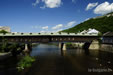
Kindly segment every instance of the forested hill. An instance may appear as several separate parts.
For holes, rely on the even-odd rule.
[[[95,29],[101,32],[102,33],[108,32],[109,31],[113,32],[113,12],[99,17],[92,18],[77,25],[71,28],[61,31],[62,32],[76,33],[80,32],[84,30],[86,30],[90,28]]]

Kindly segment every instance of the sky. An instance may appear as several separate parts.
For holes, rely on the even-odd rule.
[[[100,16],[113,11],[113,0],[0,0],[0,26],[9,26],[11,28],[11,32],[55,32],[70,28],[84,21],[88,20],[88,19],[93,17]]]

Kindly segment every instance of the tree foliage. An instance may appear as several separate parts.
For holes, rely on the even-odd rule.
[[[3,30],[1,30],[0,33],[4,33],[2,34],[9,33],[7,31]]]
[[[113,15],[109,16],[110,17],[107,16],[108,14],[107,15],[101,16],[97,18],[92,18],[77,25],[71,28],[61,31],[62,32],[76,33],[80,32],[84,30],[88,30],[90,28],[95,29],[102,33],[102,34],[108,32],[109,31],[113,32]],[[111,14],[113,14],[113,13],[108,13]]]

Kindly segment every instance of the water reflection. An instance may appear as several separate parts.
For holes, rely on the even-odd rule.
[[[85,54],[87,55],[91,54],[89,52],[89,49],[83,49],[85,50]]]
[[[0,75],[19,75],[17,69],[16,70],[17,62],[18,62],[17,57],[9,57],[9,58],[2,60],[0,60]]]
[[[67,51],[65,50],[61,50],[61,56],[66,56]]]
[[[41,44],[37,45],[39,46],[33,47],[33,49],[30,55],[33,56],[41,56],[54,55],[60,55],[60,50],[57,46],[53,45]]]
[[[88,72],[88,68],[108,68],[113,69],[113,64],[111,64],[112,62],[113,54],[105,52],[103,52],[98,50],[94,51],[96,50],[88,50],[85,46],[85,50],[81,49],[74,49],[60,50],[57,46],[53,45],[40,44],[39,46],[33,48],[33,50],[31,54],[33,56],[38,56],[39,62],[41,58],[42,60],[42,56],[44,56],[44,57],[46,64],[50,63],[50,62],[46,61],[47,60],[51,60],[51,62],[52,63],[56,63],[56,64],[58,63],[52,60],[54,60],[58,61],[62,63],[62,65],[58,64],[60,65],[55,65],[58,66],[65,67],[65,70],[63,67],[63,72],[67,72],[65,71],[70,72],[68,73],[73,72],[71,73],[78,72]],[[89,43],[86,44],[88,48],[89,44]],[[67,71],[68,69],[69,67],[70,69],[71,70]],[[112,55],[111,58],[108,56]],[[108,59],[110,60],[106,60],[105,60],[105,58]],[[109,61],[111,62],[109,64],[108,61]],[[60,60],[60,61],[58,60],[59,58]],[[69,73],[65,74],[67,75]],[[98,61],[97,59],[98,57]],[[41,65],[40,63],[39,65]],[[107,63],[107,66],[106,64]]]

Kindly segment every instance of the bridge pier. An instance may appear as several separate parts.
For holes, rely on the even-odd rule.
[[[88,50],[86,49],[93,50],[99,50],[100,48],[99,41],[98,40],[94,40],[91,42],[86,42],[83,47],[83,49]]]
[[[61,50],[66,50],[66,44],[65,43],[61,43]]]
[[[100,48],[99,41],[97,40],[93,40],[89,47],[90,50],[99,50]]]
[[[61,50],[61,43],[59,43],[59,47]]]
[[[24,54],[27,55],[31,54],[30,53],[30,48],[31,50],[30,45],[31,44],[25,44]]]

